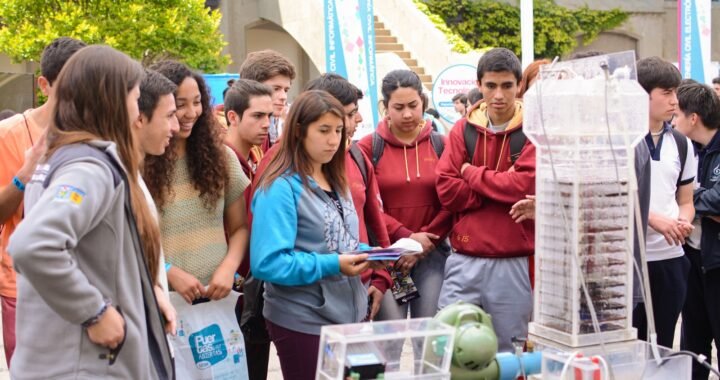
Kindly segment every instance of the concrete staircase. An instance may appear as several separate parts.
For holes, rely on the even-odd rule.
[[[390,30],[385,28],[384,23],[379,20],[378,16],[374,16],[374,20],[376,39],[376,53],[396,53],[409,67],[413,71],[419,76],[425,88],[432,89],[432,79],[431,75],[427,74],[424,68],[419,65],[417,59],[413,58],[410,52],[405,50],[402,44],[398,42],[397,38],[393,36]]]

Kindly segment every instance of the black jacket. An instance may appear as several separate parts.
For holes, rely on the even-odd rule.
[[[697,216],[702,216],[701,223],[702,232],[701,241],[701,251],[703,271],[706,272],[720,267],[720,223],[704,216],[720,216],[720,133],[716,133],[708,145],[699,152],[699,166],[698,181],[700,186],[694,193],[694,204]]]

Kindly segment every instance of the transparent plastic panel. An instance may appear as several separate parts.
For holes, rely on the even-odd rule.
[[[344,380],[349,375],[347,369],[356,366],[379,364],[383,369],[383,379],[424,379],[431,380],[450,379],[450,367],[455,328],[429,318],[415,319],[329,326],[323,327],[321,333],[317,379],[328,380]]]
[[[579,379],[598,379],[649,380],[665,380],[669,379],[680,380],[691,378],[692,360],[687,356],[669,356],[673,351],[664,347],[659,347],[660,361],[655,360],[649,344],[641,341],[634,341],[630,342],[614,344],[585,350],[576,350],[572,352],[550,348],[543,348],[542,369],[542,380]],[[607,365],[606,370],[603,360]],[[603,361],[597,358],[602,357]]]
[[[538,147],[578,144],[584,146],[607,146],[611,144],[617,147],[627,147],[632,145],[647,132],[648,118],[648,95],[635,79],[635,57],[633,51],[569,61],[542,66],[537,79],[524,95],[524,119],[523,130]]]
[[[600,55],[574,60],[562,61],[556,62],[553,66],[547,65],[542,67],[539,74],[542,79],[565,79],[569,77],[581,77],[587,79],[594,78],[605,74],[605,67],[610,74],[617,75],[616,71],[620,70],[625,77],[632,80],[637,80],[636,63],[635,51],[625,51],[621,52]]]
[[[524,96],[524,131],[537,148],[536,187],[536,277],[532,333],[565,345],[575,347],[633,339],[637,335],[631,325],[632,289],[632,259],[634,166],[634,147],[648,131],[648,95],[634,79],[634,52],[559,63],[541,68],[541,78]]]

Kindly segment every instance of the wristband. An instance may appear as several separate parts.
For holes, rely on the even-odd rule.
[[[166,273],[169,271],[172,266],[172,264],[171,263],[167,263],[166,261],[165,265],[165,269]]]
[[[108,307],[112,305],[110,300],[104,300],[104,302],[102,306],[96,315],[90,318],[81,324],[83,328],[88,328],[98,323],[103,314],[107,311]]]
[[[16,176],[14,176],[12,180],[13,185],[21,192],[24,192],[25,190],[25,184]]]

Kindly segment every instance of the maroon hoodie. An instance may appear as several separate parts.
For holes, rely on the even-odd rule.
[[[382,201],[371,161],[363,152],[363,156],[367,170],[367,186],[365,183],[359,167],[348,151],[345,160],[347,181],[350,188],[351,194],[359,220],[360,242],[368,243],[368,228],[372,229],[379,245],[386,248],[390,243],[385,224]],[[360,275],[363,283],[369,282],[383,293],[393,284],[390,275],[385,269],[379,270],[368,269]]]
[[[237,149],[227,142],[224,144],[229,147],[235,154],[241,165],[246,176],[252,181],[255,175],[255,171],[263,157],[263,151],[257,146],[253,146],[248,157],[243,157]],[[248,186],[243,194],[245,202],[247,215],[248,215],[248,226],[251,226],[251,216],[250,211],[252,190],[251,186]],[[238,270],[237,273],[244,277],[247,277],[249,270],[249,252],[247,258],[242,261]],[[250,159],[254,163],[252,167],[249,161]]]
[[[354,205],[358,215],[360,234],[360,242],[369,243],[368,232],[368,227],[371,229],[379,245],[383,247],[389,246],[390,242],[385,224],[382,200],[380,196],[378,185],[371,161],[364,152],[362,153],[368,173],[367,174],[367,185],[364,181],[359,167],[348,151],[345,159],[346,175]]]
[[[512,205],[529,194],[535,194],[535,147],[528,139],[524,145],[517,160],[513,163],[510,156],[510,136],[514,130],[522,128],[522,105],[518,100],[515,114],[504,131],[494,132],[488,128],[488,121],[485,115],[486,106],[484,102],[471,109],[467,116],[456,123],[449,135],[449,141],[442,158],[437,166],[437,190],[444,206],[455,214],[456,220],[450,241],[453,248],[463,254],[480,257],[517,257],[533,255],[534,249],[534,221],[515,223],[509,214]],[[474,157],[469,160],[464,138],[464,130],[466,121],[478,131]],[[468,161],[472,165],[461,173],[461,166]]]
[[[428,121],[412,144],[404,144],[392,134],[383,119],[378,126],[377,132],[384,141],[384,150],[375,168],[375,172],[383,202],[388,233],[392,242],[405,238],[416,232],[430,232],[444,239],[452,228],[452,214],[441,207],[435,186],[436,177],[435,168],[439,158],[430,140],[432,128]],[[368,157],[372,157],[372,134],[360,140],[359,145]]]

